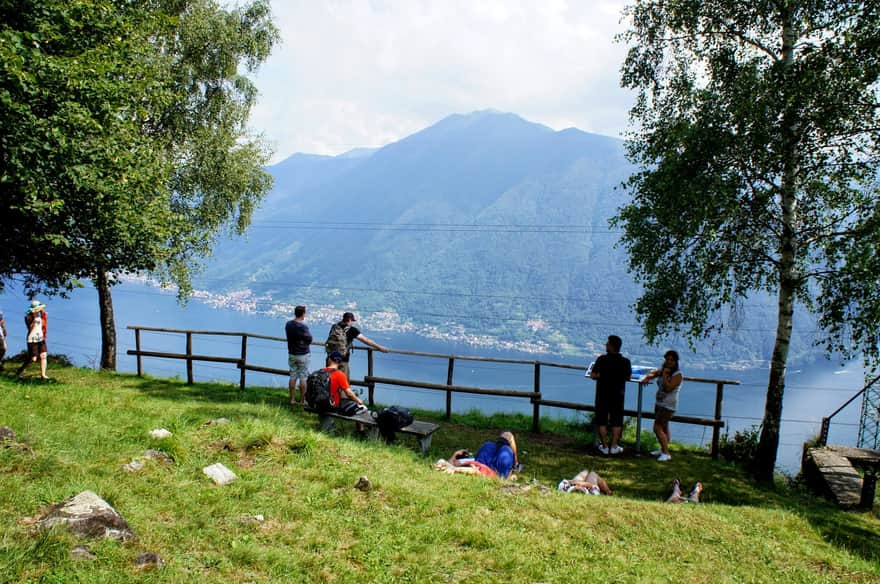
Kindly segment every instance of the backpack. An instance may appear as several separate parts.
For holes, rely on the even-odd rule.
[[[348,356],[349,349],[348,345],[348,341],[345,328],[338,323],[332,325],[327,339],[325,343],[326,352],[329,354],[333,351],[339,351],[344,357]]]
[[[380,433],[387,443],[391,443],[395,440],[397,431],[413,423],[414,419],[413,415],[407,408],[398,406],[390,406],[392,407],[382,409],[376,416],[377,424]]]
[[[324,369],[320,369],[311,373],[307,378],[305,399],[307,404],[310,408],[320,412],[325,412],[332,409],[332,405],[330,391],[330,372]]]

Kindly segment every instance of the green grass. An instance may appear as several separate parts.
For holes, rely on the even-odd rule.
[[[519,416],[482,416],[474,412],[441,424],[428,457],[422,458],[411,436],[394,446],[357,440],[346,426],[335,437],[317,433],[315,417],[287,407],[285,391],[206,384],[187,386],[179,381],[52,367],[53,383],[14,379],[8,369],[0,378],[0,424],[14,428],[23,447],[0,447],[0,582],[300,582],[489,582],[693,581],[698,582],[866,582],[880,579],[880,520],[876,513],[847,512],[782,481],[771,488],[758,488],[736,467],[712,460],[705,452],[677,447],[671,462],[660,465],[650,457],[594,457],[587,447],[589,436],[570,423],[547,421],[544,434],[529,433],[530,420]],[[597,469],[616,491],[613,497],[587,497],[531,488],[507,489],[497,480],[435,472],[430,463],[460,447],[472,448],[506,428],[516,431],[524,466],[519,485],[536,481],[547,488],[587,467]],[[48,507],[87,488],[96,492],[117,509],[138,534],[135,542],[87,541],[97,560],[71,560],[69,550],[80,542],[65,532],[39,533],[30,522]],[[662,503],[675,476],[688,486],[697,479],[705,483],[704,505],[667,505]],[[176,458],[172,466],[149,460],[139,474],[119,468],[149,448],[161,449]],[[202,467],[220,461],[239,475],[239,481],[217,488],[201,472]],[[132,561],[147,550],[165,559],[165,567],[153,572],[138,572]],[[365,493],[352,488],[360,475],[369,476],[374,490]],[[170,439],[152,440],[147,431],[162,426],[174,433]],[[204,426],[208,419],[229,417],[229,425]],[[263,524],[242,522],[243,517],[264,514]]]

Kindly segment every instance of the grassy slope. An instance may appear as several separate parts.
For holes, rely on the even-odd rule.
[[[586,454],[583,440],[575,435],[517,433],[525,467],[520,484],[534,478],[547,487],[587,466],[600,471],[617,491],[614,497],[589,497],[528,489],[508,491],[497,481],[435,472],[429,463],[461,446],[474,448],[501,426],[525,426],[523,419],[482,419],[489,429],[446,422],[437,434],[429,459],[419,458],[411,438],[396,447],[314,432],[315,418],[283,406],[283,392],[212,385],[185,386],[181,382],[54,368],[55,383],[17,382],[7,374],[0,375],[0,424],[12,427],[29,449],[0,448],[0,581],[114,582],[132,580],[166,582],[207,581],[472,581],[554,582],[585,581],[876,581],[880,576],[880,522],[876,513],[845,513],[824,502],[788,488],[759,490],[731,466],[711,461],[703,452],[677,450],[672,462],[660,465],[649,457],[607,460]],[[46,507],[89,488],[113,504],[139,535],[135,543],[88,542],[97,560],[70,560],[69,550],[77,542],[66,533],[37,534],[28,521]],[[706,483],[703,506],[662,504],[674,476],[688,485],[698,479]],[[119,467],[154,446],[175,456],[171,467],[150,460],[140,473],[127,473]],[[240,479],[227,487],[213,486],[200,469],[218,460],[234,470]],[[137,573],[132,560],[145,550],[160,554],[168,564],[159,572]],[[146,433],[161,426],[173,431],[173,438],[155,442]],[[359,475],[367,475],[375,487],[367,494],[352,488]],[[233,420],[228,426],[203,426],[205,421],[222,416]],[[264,524],[241,523],[243,516],[264,514]]]

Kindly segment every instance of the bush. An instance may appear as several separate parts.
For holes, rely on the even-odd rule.
[[[720,440],[719,451],[722,457],[729,462],[741,465],[746,465],[754,459],[757,453],[760,430],[760,425],[753,425],[748,429],[735,432],[731,440],[728,430],[722,435]]]

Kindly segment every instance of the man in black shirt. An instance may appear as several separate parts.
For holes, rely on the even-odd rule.
[[[593,365],[590,376],[596,381],[595,416],[595,422],[598,427],[600,441],[599,450],[604,454],[618,454],[623,452],[623,448],[618,444],[622,430],[625,389],[626,382],[630,380],[632,374],[630,361],[621,355],[622,340],[617,335],[610,335],[606,343],[606,354],[598,357]],[[610,424],[612,428],[612,437],[610,447],[607,440],[607,428]]]
[[[339,369],[343,371],[350,380],[350,372],[349,363],[351,355],[353,342],[356,339],[373,348],[382,352],[388,352],[387,348],[373,341],[362,334],[360,330],[352,324],[357,320],[354,314],[350,312],[345,312],[340,322],[332,325],[327,340],[325,344],[325,348],[328,354],[334,351],[339,351],[343,357],[343,361],[340,365]]]
[[[306,384],[309,373],[310,353],[310,345],[313,339],[309,329],[304,323],[307,307],[300,305],[295,307],[295,318],[286,323],[285,330],[288,345],[290,376],[289,382],[290,400],[291,405],[296,404],[295,389],[298,383],[300,391],[300,403],[305,405],[305,398]]]

